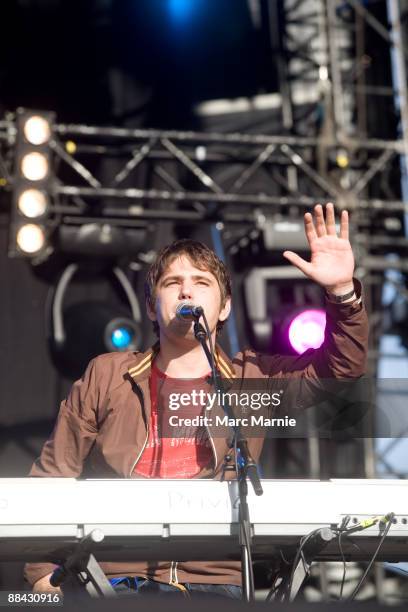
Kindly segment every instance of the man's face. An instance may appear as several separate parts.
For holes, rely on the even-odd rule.
[[[177,306],[183,301],[188,301],[203,308],[211,331],[215,330],[218,320],[224,321],[228,316],[230,311],[230,298],[222,308],[221,305],[221,292],[216,278],[211,272],[199,269],[185,256],[181,255],[170,264],[160,279],[156,288],[156,300],[154,309],[147,305],[149,319],[158,321],[161,335],[169,336],[194,338],[193,329],[193,323],[189,321],[181,321],[176,318],[175,314]]]

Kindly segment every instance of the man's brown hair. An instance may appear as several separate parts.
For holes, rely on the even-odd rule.
[[[183,255],[187,257],[195,267],[201,270],[211,272],[217,280],[220,289],[221,297],[221,307],[224,307],[226,301],[231,295],[231,279],[228,271],[225,265],[211,249],[201,242],[190,239],[182,239],[176,241],[162,249],[158,254],[155,260],[148,270],[145,283],[145,296],[152,310],[155,306],[157,284],[170,264],[177,258]],[[224,322],[220,321],[217,324],[217,332],[221,331]],[[155,331],[158,335],[158,325],[156,321],[152,323]]]

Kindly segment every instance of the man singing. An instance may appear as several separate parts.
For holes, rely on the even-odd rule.
[[[310,263],[288,250],[283,255],[307,276],[325,289],[327,321],[324,344],[299,356],[266,356],[249,349],[241,352],[231,361],[216,344],[216,334],[228,317],[231,307],[231,281],[226,267],[208,247],[193,240],[180,240],[162,250],[148,272],[146,282],[146,310],[159,336],[159,342],[145,353],[117,352],[102,355],[92,360],[82,378],[74,384],[68,398],[62,403],[55,429],[29,473],[35,477],[80,477],[86,467],[88,476],[109,478],[221,478],[229,452],[227,437],[213,436],[210,428],[200,435],[176,439],[159,435],[165,390],[175,385],[185,393],[207,384],[210,370],[206,355],[194,335],[192,322],[181,320],[176,315],[177,306],[184,301],[201,306],[206,314],[214,345],[217,369],[223,378],[293,378],[311,385],[324,378],[358,378],[365,373],[368,327],[359,281],[353,280],[354,259],[348,236],[348,212],[342,211],[340,223],[340,234],[336,234],[334,206],[327,203],[325,214],[321,204],[314,207],[314,214],[305,213],[305,230],[311,252]],[[176,561],[161,562],[108,562],[100,564],[115,588],[136,592],[184,592],[194,596],[202,592],[240,598],[241,573],[239,561]],[[43,563],[26,564],[25,574],[35,591],[53,591],[49,579],[55,565]],[[248,439],[249,450],[256,461],[259,457],[263,442],[261,436]]]

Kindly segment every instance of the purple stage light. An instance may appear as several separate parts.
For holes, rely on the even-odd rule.
[[[308,348],[319,348],[323,342],[326,322],[326,315],[325,311],[317,309],[310,309],[302,312],[295,317],[290,324],[288,332],[290,344],[295,351],[300,354],[304,353]]]

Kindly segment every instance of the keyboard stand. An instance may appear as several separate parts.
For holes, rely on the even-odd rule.
[[[294,600],[305,579],[308,577],[313,562],[315,558],[327,545],[336,536],[330,528],[326,527],[320,529],[302,544],[302,554],[295,557],[294,562],[295,566],[292,565],[290,569],[285,568],[280,577],[283,579],[277,588],[272,600],[275,601],[286,602]]]
[[[105,538],[102,531],[98,529],[94,529],[90,534],[82,539],[75,548],[73,552],[67,558],[53,573],[50,579],[50,583],[54,586],[59,586],[68,578],[72,578],[75,584],[79,584],[84,587],[91,597],[104,597],[108,598],[117,597],[117,595],[108,579],[107,579],[98,562],[92,553],[92,549]]]

